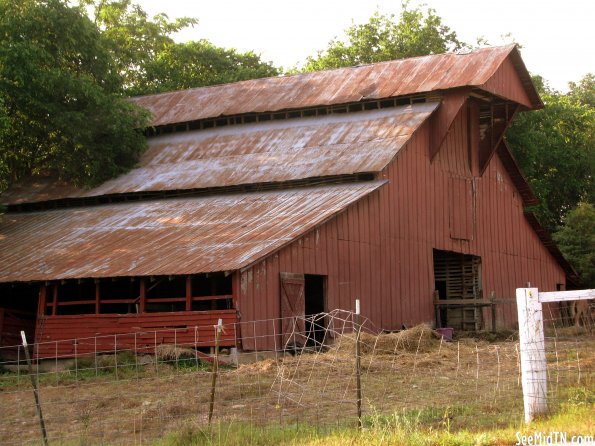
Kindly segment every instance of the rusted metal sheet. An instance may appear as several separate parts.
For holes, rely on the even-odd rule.
[[[530,101],[527,106],[537,108],[542,105],[516,47],[510,46],[483,48],[464,54],[443,54],[412,58],[361,66],[282,77],[260,79],[222,85],[137,97],[131,100],[153,113],[152,125],[157,126],[249,113],[268,112],[356,102],[366,99],[379,99],[448,89],[467,86],[481,87],[489,81],[506,59],[510,57]],[[498,88],[490,83],[489,87],[494,93]]]
[[[370,182],[275,191],[124,203],[18,214],[12,213],[5,214],[0,225],[0,282],[26,281],[94,277],[166,275],[235,270],[250,264],[285,245],[381,186],[383,181]]]
[[[47,201],[67,197],[77,197],[85,193],[85,190],[76,187],[53,176],[36,176],[23,179],[18,183],[11,185],[11,187],[0,195],[0,204],[6,205]]]
[[[381,110],[235,126],[165,135],[149,139],[149,147],[140,160],[139,167],[88,191],[65,188],[51,188],[51,179],[32,182],[30,190],[22,186],[0,197],[4,204],[12,204],[70,197],[89,197],[112,194],[194,189],[289,181],[317,177],[380,171],[389,163],[417,129],[438,107],[438,103],[422,103]]]
[[[86,193],[85,196],[91,196],[132,192],[194,189],[260,183],[279,182],[309,178],[368,172],[379,172],[389,163],[417,129],[437,107],[438,103],[425,103],[377,111],[230,127],[166,135],[150,139],[148,151],[144,154],[139,167]]]

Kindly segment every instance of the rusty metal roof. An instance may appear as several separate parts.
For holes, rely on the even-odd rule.
[[[482,87],[494,74],[507,57],[511,58],[534,107],[541,107],[541,102],[515,45],[499,47],[483,48],[464,54],[440,54],[385,62],[368,65],[280,77],[251,80],[230,84],[198,88],[131,98],[136,103],[152,112],[152,125],[157,126],[250,113],[259,113],[358,102],[365,99],[378,99],[436,91],[467,86]]]
[[[24,186],[10,190],[0,198],[4,204],[12,204],[62,198],[87,197],[116,194],[195,189],[290,181],[311,178],[381,171],[407,142],[413,134],[437,107],[439,103],[421,103],[412,105],[369,111],[232,126],[163,135],[149,139],[149,147],[140,160],[139,167],[88,191],[68,187],[52,188],[50,181],[32,181],[30,189]]]
[[[129,276],[167,275],[234,270],[249,265],[289,243],[341,211],[350,204],[378,189],[384,181],[360,183],[242,194],[156,200],[143,202],[114,204],[27,213],[5,214],[0,225],[0,282]]]

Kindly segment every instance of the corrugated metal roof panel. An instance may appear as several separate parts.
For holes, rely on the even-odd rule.
[[[480,87],[485,84],[509,55],[520,61],[518,51],[514,45],[500,47],[484,48],[464,54],[440,54],[385,62],[369,65],[317,72],[284,77],[257,79],[230,84],[205,87],[133,98],[133,101],[151,111],[153,118],[152,125],[156,126],[256,112],[268,112],[356,102],[366,98],[375,99],[422,93],[466,86]],[[529,75],[521,61],[516,67],[525,83],[534,106],[539,107],[541,102],[531,83]]]
[[[131,276],[168,275],[233,270],[249,265],[292,241],[381,186],[383,181],[370,182],[288,190],[191,198],[180,198],[116,204],[27,213],[5,214],[0,225],[0,282]]]
[[[422,103],[413,105],[370,111],[232,126],[163,135],[149,139],[149,147],[142,157],[138,167],[89,191],[57,189],[52,196],[52,189],[36,188],[42,193],[37,200],[35,192],[23,189],[3,195],[1,199],[4,203],[30,202],[67,197],[89,197],[112,194],[196,189],[299,180],[309,178],[381,171],[389,163],[417,129],[437,107],[439,103]]]

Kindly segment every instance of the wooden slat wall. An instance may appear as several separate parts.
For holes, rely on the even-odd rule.
[[[68,315],[47,317],[38,319],[36,333],[36,343],[40,343],[35,353],[37,358],[93,354],[97,352],[113,352],[115,342],[118,349],[136,349],[141,352],[152,353],[155,345],[172,344],[203,347],[214,346],[215,332],[213,327],[221,318],[226,329],[220,340],[220,346],[232,346],[236,345],[235,324],[237,319],[235,310],[219,310],[215,311],[197,311],[166,313],[154,313],[115,315]]]
[[[496,72],[482,88],[499,96],[502,96],[524,105],[529,108],[532,108],[531,102],[523,85],[517,74],[516,70],[513,63],[510,58],[507,58],[501,65]]]
[[[482,280],[484,296],[489,296],[493,290],[498,298],[514,298],[516,287],[526,286],[527,282],[543,290],[556,290],[556,283],[565,283],[564,272],[547,251],[524,218],[521,199],[498,156],[493,157],[482,177],[472,177],[468,157],[468,133],[460,130],[466,128],[467,111],[465,106],[453,124],[454,131],[450,133],[432,164],[429,158],[429,130],[427,122],[380,176],[390,181],[381,189],[350,207],[346,211],[260,263],[242,272],[239,304],[243,321],[260,320],[280,317],[279,272],[327,275],[327,308],[354,309],[355,298],[361,299],[363,315],[370,318],[378,327],[391,330],[400,328],[402,324],[411,325],[434,319],[432,296],[434,285],[432,248],[476,255],[482,257]],[[450,180],[454,176],[471,181],[475,195],[473,214],[475,235],[471,240],[450,238],[448,201]],[[263,323],[257,333],[247,332],[242,327],[244,348],[273,349],[277,341],[271,334],[272,328]],[[515,305],[501,305],[498,309],[498,325],[512,327],[517,322]]]
[[[21,345],[22,341],[20,331],[25,331],[28,341],[32,342],[34,338],[35,328],[35,314],[11,309],[0,308],[0,347]],[[3,349],[3,353],[5,353],[6,349]]]

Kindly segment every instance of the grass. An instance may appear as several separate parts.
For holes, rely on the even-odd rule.
[[[210,430],[185,427],[175,434],[171,434],[152,444],[156,446],[225,446],[246,445],[261,446],[284,445],[325,446],[352,445],[449,446],[475,446],[508,445],[518,442],[517,435],[530,435],[534,432],[566,432],[569,439],[574,435],[593,435],[595,414],[594,406],[569,403],[560,408],[558,413],[535,421],[528,426],[520,419],[504,427],[495,428],[485,424],[485,418],[464,428],[454,428],[448,421],[453,413],[464,412],[465,408],[443,408],[442,420],[436,425],[435,410],[408,411],[395,412],[389,415],[375,415],[365,418],[362,430],[352,427],[319,427],[308,425],[298,425],[282,426],[272,424],[264,426],[255,426],[240,422],[215,423]]]
[[[158,446],[195,445],[287,445],[392,444],[397,445],[514,444],[516,431],[529,429],[522,423],[523,407],[518,364],[518,345],[508,337],[492,342],[477,337],[446,343],[413,328],[409,333],[363,336],[362,354],[363,428],[360,432],[355,426],[353,335],[341,336],[326,352],[272,358],[234,368],[222,367],[217,382],[214,422],[210,430],[206,427],[212,376],[211,364],[185,358],[183,350],[171,348],[160,352],[162,358],[156,363],[146,356],[136,357],[129,352],[95,358],[81,358],[66,370],[39,375],[40,393],[52,445],[153,445]],[[577,435],[592,434],[595,402],[595,337],[584,337],[558,341],[550,360],[549,385],[551,415],[531,425],[530,429],[565,431]],[[0,377],[0,407],[7,408],[0,420],[0,439],[19,439],[17,444],[36,444],[39,434],[28,377],[5,374]]]

